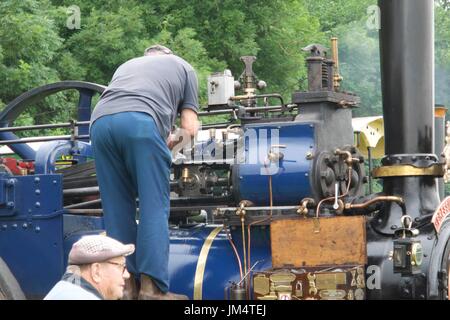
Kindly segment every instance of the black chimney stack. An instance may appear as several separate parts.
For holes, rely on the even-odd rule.
[[[398,154],[433,153],[433,132],[434,118],[433,114],[434,100],[434,0],[380,0],[379,4],[381,11],[381,20],[380,41],[383,107],[385,130],[385,155]]]
[[[434,152],[434,0],[379,0],[381,15],[380,44],[382,88],[385,135],[385,156],[382,161],[383,167],[374,170],[374,176],[383,178],[383,192],[388,195],[402,196],[406,204],[407,213],[414,219],[432,213],[439,204],[436,179],[442,171]],[[380,231],[391,233],[400,225],[401,210],[394,204],[390,204],[374,221]]]

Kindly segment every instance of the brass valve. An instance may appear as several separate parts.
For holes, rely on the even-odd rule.
[[[315,203],[314,199],[310,198],[304,198],[301,202],[301,204],[297,211],[297,213],[302,215],[306,216],[308,212],[308,204],[311,204],[313,207],[315,204]]]
[[[277,152],[274,151],[274,149],[277,149],[286,148],[286,145],[272,145],[268,154],[268,160],[271,162],[275,162],[284,158],[284,154],[279,151]]]
[[[191,180],[189,169],[187,167],[182,169],[181,181],[184,183],[189,183]]]
[[[351,153],[348,151],[337,149],[334,152],[335,155],[343,156],[344,158],[345,163],[350,167],[352,166],[355,161],[357,163],[361,161],[360,160],[359,158],[353,158]]]
[[[246,200],[242,200],[239,204],[238,208],[236,210],[236,215],[240,216],[242,221],[242,219],[244,219],[246,212],[245,207],[248,207],[253,205],[254,204],[250,201]]]

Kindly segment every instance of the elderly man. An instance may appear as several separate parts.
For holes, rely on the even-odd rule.
[[[126,268],[125,256],[131,255],[134,251],[134,244],[125,245],[118,241],[109,237],[101,235],[91,235],[83,237],[74,244],[69,254],[67,272],[63,275],[62,280],[57,283],[47,295],[44,299],[47,300],[117,300],[123,297],[125,282],[130,276]]]
[[[130,299],[187,299],[187,296],[169,292],[169,236],[168,221],[170,209],[170,170],[172,159],[170,150],[176,143],[172,140],[170,132],[179,113],[181,118],[180,126],[186,138],[182,143],[189,141],[196,133],[198,129],[197,111],[198,107],[197,80],[196,72],[188,62],[173,54],[171,50],[161,45],[148,47],[143,57],[134,58],[121,65],[116,71],[108,87],[102,95],[91,116],[91,140],[95,159],[97,178],[100,190],[106,230],[109,235],[123,242],[136,244],[136,254],[127,258],[127,265],[132,275],[126,285],[126,297]],[[139,197],[139,224],[136,223],[136,197]],[[140,285],[134,281],[140,279]]]

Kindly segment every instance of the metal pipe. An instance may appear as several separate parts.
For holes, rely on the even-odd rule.
[[[170,211],[188,211],[193,210],[191,211],[202,210],[214,210],[218,208],[218,205],[206,205],[188,206],[172,206],[171,204]]]
[[[29,145],[18,143],[20,144],[12,144],[8,147],[15,153],[25,160],[35,160],[36,152],[37,151],[33,150]],[[18,139],[16,135],[10,132],[0,132],[0,141],[4,139],[5,140],[13,140]]]
[[[32,130],[45,129],[60,128],[76,126],[82,126],[89,125],[91,121],[82,121],[78,122],[74,121],[73,123],[64,123],[50,124],[34,125],[24,126],[8,127],[4,127],[0,128],[0,132],[12,132],[19,131]]]
[[[66,209],[66,212],[70,214],[86,214],[90,215],[99,216],[103,214],[103,209]]]
[[[282,108],[286,107],[285,106],[284,101],[281,95],[279,94],[259,94],[261,95],[256,95],[257,98],[271,98],[269,97],[278,98],[280,100]]]
[[[185,211],[208,210],[217,209],[217,205],[202,205],[200,206],[171,206],[170,211]],[[69,205],[64,207],[64,209],[86,209],[88,210],[89,205],[96,205],[101,204],[101,199],[95,199],[97,200],[88,201],[80,203]],[[89,209],[90,210],[98,210],[96,209]]]
[[[260,112],[271,111],[275,112],[279,111],[282,111],[283,107],[284,106],[270,106],[266,107],[246,107],[245,110],[247,112],[262,111]],[[296,105],[287,105],[286,108],[287,109],[290,111],[298,108],[298,106]]]
[[[287,110],[291,111],[298,108],[298,106],[296,105],[288,105],[284,106],[274,105],[276,106],[258,107],[245,107],[241,108],[246,112],[278,112],[283,111],[281,110],[285,108]],[[233,107],[229,109],[217,110],[200,112],[199,111],[198,116],[209,116],[214,115],[229,114],[234,112],[238,110],[238,108],[237,107]]]
[[[199,117],[204,116],[211,116],[227,114],[234,113],[232,112],[237,110],[237,107],[232,107],[229,109],[224,109],[218,110],[206,111],[198,112],[198,115]]]
[[[299,206],[260,206],[258,207],[245,207],[245,211],[250,211],[269,210],[282,210],[280,211],[287,210],[297,210],[301,207]],[[227,211],[231,211],[235,212],[237,210],[241,208],[237,207],[225,207],[223,208],[217,208],[218,211],[223,211],[223,212]]]
[[[252,94],[248,94],[246,95],[242,95],[230,97],[230,100],[235,101],[245,100],[249,99],[262,98],[271,98],[269,97],[277,98],[281,101],[282,107],[284,106],[284,102],[282,96],[279,94],[264,94],[256,95]]]
[[[228,205],[228,204],[233,202],[233,198],[229,196],[222,196],[218,197],[210,196],[205,196],[203,197],[183,197],[171,198],[171,206],[185,206],[208,205],[213,205],[211,204],[220,205]]]
[[[369,194],[372,194],[373,185],[372,172],[372,153],[371,149],[373,149],[369,146],[368,148],[367,146],[368,158],[368,167],[369,175],[368,173],[369,190]]]
[[[435,154],[439,157],[444,149],[445,143],[445,117],[447,109],[442,105],[436,105],[435,108],[435,143],[434,141],[435,147]],[[438,190],[441,202],[445,196],[445,187],[443,178],[438,178]]]
[[[336,37],[332,37],[331,39],[332,53],[332,59],[334,63],[334,73],[332,81],[333,81],[333,87],[335,91],[339,91],[338,90],[340,86],[340,83],[343,79],[341,75],[339,73],[339,64],[338,43],[338,38]]]
[[[76,214],[86,214],[90,213],[92,214],[99,215],[103,214],[103,209],[99,209],[79,208],[70,208],[66,207],[63,209],[65,209],[67,213]],[[206,206],[201,206],[203,207],[172,207],[171,206],[170,211],[181,211],[198,210],[207,209],[210,207]],[[136,212],[139,212],[139,208],[136,208]],[[211,209],[213,208],[217,208],[215,207],[211,207]]]
[[[97,199],[95,200],[94,200],[78,203],[70,205],[64,207],[64,209],[73,209],[84,208],[88,207],[92,205],[96,205],[101,204],[101,199]]]
[[[88,139],[90,135],[77,135],[73,136],[69,135],[61,135],[63,136],[35,137],[25,138],[21,139],[9,140],[0,140],[0,145],[19,144],[23,143],[38,142],[50,141],[59,140],[83,139]]]
[[[227,123],[222,123],[212,124],[202,125],[200,129],[203,130],[211,129],[213,128],[218,129],[225,128],[230,125],[231,122],[225,122]]]
[[[81,196],[92,195],[96,195],[100,193],[99,188],[98,186],[94,187],[89,187],[81,188],[67,189],[63,190],[63,195],[66,196]]]
[[[382,202],[394,202],[398,204],[402,209],[403,215],[406,215],[406,208],[405,203],[402,197],[394,196],[380,196],[375,198],[374,198],[360,204],[357,204],[345,203],[345,207],[344,205],[345,210],[358,209],[363,209],[375,203]]]

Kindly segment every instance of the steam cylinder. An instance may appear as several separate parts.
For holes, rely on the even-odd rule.
[[[310,178],[311,162],[312,157],[308,156],[313,154],[315,146],[314,132],[314,126],[308,123],[291,122],[285,123],[256,124],[246,125],[244,129],[245,135],[244,162],[233,166],[232,181],[235,199],[240,200],[250,200],[256,205],[269,205],[270,195],[269,176],[272,176],[272,193],[274,205],[291,205],[298,204],[303,197],[311,196]],[[270,162],[268,158],[269,151],[282,157]]]

